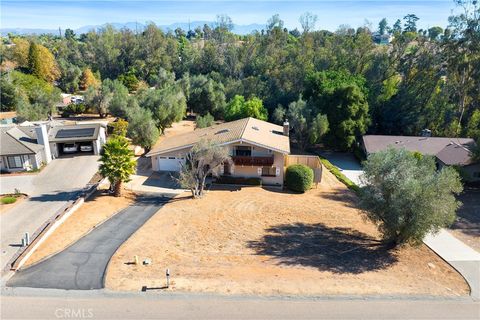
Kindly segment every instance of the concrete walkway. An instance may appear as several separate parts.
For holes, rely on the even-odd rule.
[[[436,235],[429,235],[424,239],[424,243],[428,246],[441,257],[454,267],[466,280],[470,286],[471,290],[471,296],[475,299],[480,299],[480,254],[456,238],[447,231],[443,229]]]
[[[140,195],[134,204],[123,210],[59,253],[49,258],[27,268],[19,271],[7,282],[7,286],[12,287],[51,288],[57,289],[78,290],[100,289],[104,287],[104,275],[109,261],[118,248],[139,228],[165,204],[169,201],[171,197],[161,196],[156,195]]]

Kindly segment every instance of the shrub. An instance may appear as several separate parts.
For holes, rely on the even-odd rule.
[[[305,165],[298,164],[296,165],[292,165],[287,168],[286,173],[286,185],[290,190],[300,192],[304,192],[312,187],[314,174],[312,169]]]
[[[222,176],[218,178],[217,177],[216,183],[223,184],[234,184],[245,185],[260,186],[262,185],[262,181],[260,178],[256,177],[251,177],[247,178],[243,177]]]
[[[11,196],[8,196],[1,198],[1,203],[4,204],[10,204],[16,202],[16,197]]]
[[[199,128],[203,128],[210,127],[214,122],[214,117],[209,113],[205,114],[207,115],[201,116],[197,116],[196,121],[196,127]]]

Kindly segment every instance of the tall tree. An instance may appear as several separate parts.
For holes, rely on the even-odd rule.
[[[307,33],[313,30],[317,21],[318,17],[317,15],[310,12],[305,12],[300,16],[299,21],[302,27],[304,33]]]
[[[404,31],[407,32],[417,32],[417,28],[416,24],[419,19],[415,14],[408,14],[402,19],[405,21],[404,26]]]
[[[378,31],[381,34],[379,35],[384,35],[386,33],[388,25],[387,19],[385,18],[384,18],[379,22]]]
[[[102,176],[108,179],[111,185],[111,188],[115,197],[120,197],[122,190],[122,183],[131,181],[130,177],[135,171],[136,163],[133,157],[133,151],[130,150],[127,140],[123,137],[117,136],[111,138],[104,144],[100,161],[99,171]]]
[[[55,59],[53,55],[47,48],[40,44],[32,43],[29,49],[28,61],[29,71],[34,75],[39,78],[51,83],[59,77],[59,71]]]
[[[454,197],[463,190],[458,173],[449,166],[437,172],[434,159],[428,156],[418,157],[404,149],[391,149],[370,155],[364,165],[364,175],[362,179],[365,186],[361,192],[360,202],[366,216],[377,225],[385,241],[391,245],[410,244],[419,245],[427,234],[431,232],[438,232],[441,228],[446,227],[453,223],[460,204]]]

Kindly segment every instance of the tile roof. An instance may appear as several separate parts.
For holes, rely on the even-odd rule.
[[[30,154],[34,154],[39,152],[44,149],[43,145],[36,144],[36,141],[27,135],[21,130],[14,126],[15,127],[0,127],[0,155],[11,155]]]
[[[282,126],[277,125],[253,118],[246,118],[234,121],[211,126],[206,128],[199,129],[186,133],[169,137],[164,139],[161,144],[149,152],[147,156],[159,154],[191,147],[196,143],[204,139],[212,141],[219,144],[227,144],[238,141],[242,141],[258,145],[276,151],[283,153],[290,153],[289,137],[284,135]]]

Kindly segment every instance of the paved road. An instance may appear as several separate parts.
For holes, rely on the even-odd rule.
[[[0,176],[0,188],[4,193],[11,192],[13,188],[19,188],[21,192],[29,193],[30,198],[0,215],[1,232],[0,241],[0,271],[16,252],[23,236],[26,231],[31,234],[47,220],[58,210],[67,204],[90,180],[98,168],[98,156],[83,156],[55,159],[38,174],[25,176]]]
[[[104,287],[104,274],[109,260],[121,244],[125,241],[169,200],[170,197],[154,195],[141,195],[134,204],[123,210],[80,239],[65,250],[35,265],[19,271],[7,282],[7,286],[18,287],[50,288],[76,290],[100,289]]]
[[[2,309],[0,315],[2,319],[58,319],[77,318],[100,319],[373,319],[463,319],[480,319],[480,304],[467,299],[450,300],[432,299],[389,299],[337,298],[323,299],[239,297],[208,295],[196,295],[144,293],[106,293],[102,290],[97,292],[60,291],[54,294],[45,293],[43,288],[39,294],[23,296],[2,296]]]
[[[352,153],[330,152],[326,151],[321,153],[322,156],[330,161],[333,165],[337,166],[344,175],[357,185],[361,185],[360,178],[361,174],[363,174],[363,171],[359,161],[355,157]]]
[[[470,286],[471,290],[471,296],[480,300],[480,254],[456,238],[445,229],[441,229],[439,233],[435,235],[427,235],[424,240],[424,243],[428,246],[457,270],[466,280]]]

